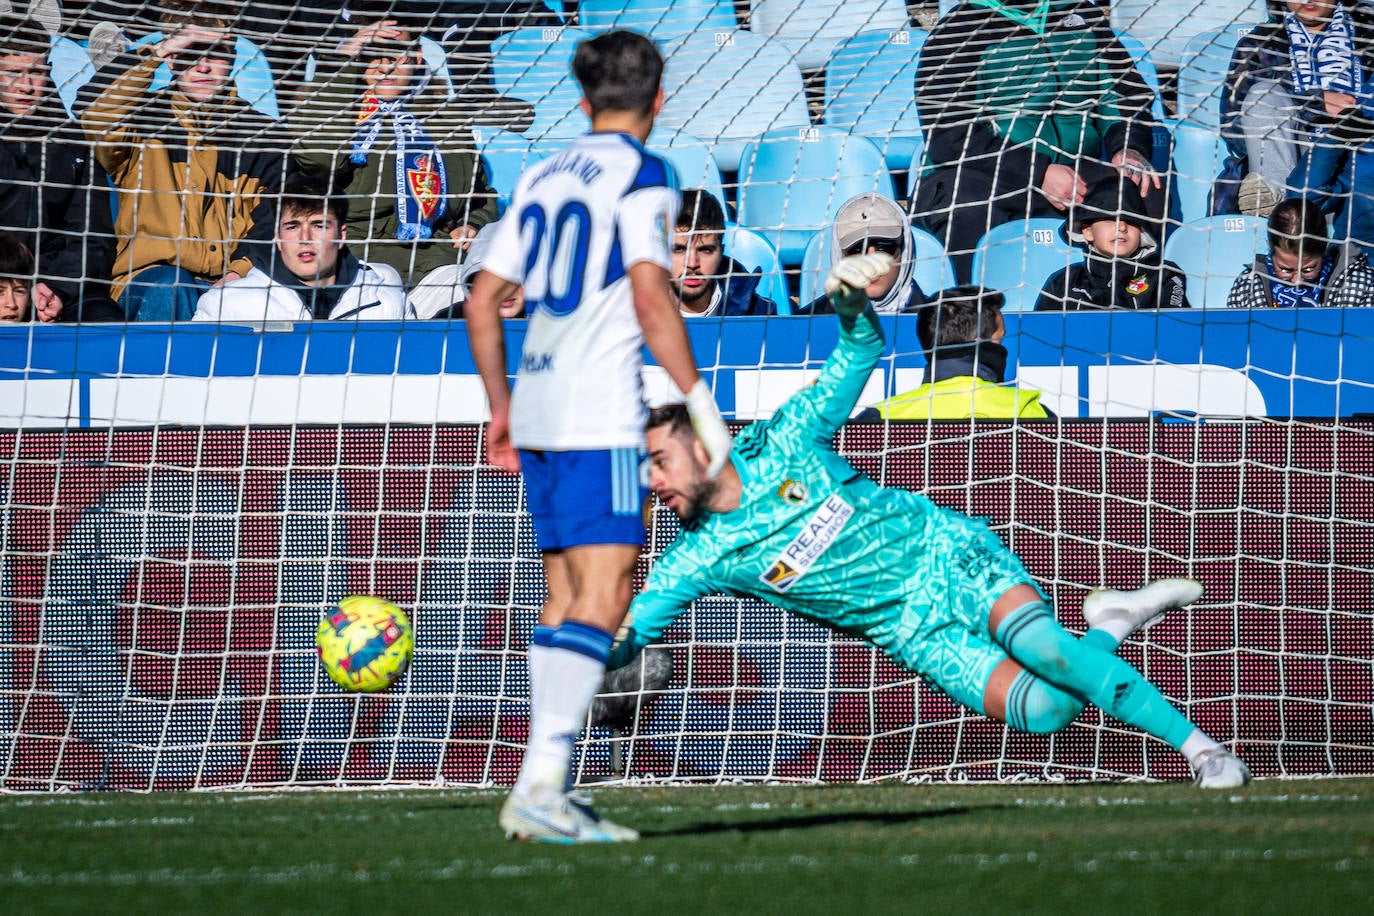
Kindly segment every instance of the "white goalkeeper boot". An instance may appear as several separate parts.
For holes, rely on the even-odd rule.
[[[1089,593],[1083,601],[1083,615],[1090,629],[1104,629],[1120,643],[1132,634],[1149,626],[1162,617],[1167,611],[1191,604],[1203,595],[1203,586],[1197,581],[1184,578],[1160,579],[1132,592],[1100,588]]]
[[[1195,768],[1196,772],[1194,784],[1200,788],[1211,789],[1225,789],[1236,788],[1246,785],[1251,779],[1249,768],[1242,760],[1225,748],[1218,747],[1199,754]]]
[[[567,844],[630,842],[640,839],[638,833],[630,828],[615,824],[600,817],[586,801],[551,787],[537,787],[527,792],[513,791],[500,810],[499,823],[508,838],[541,842]]]

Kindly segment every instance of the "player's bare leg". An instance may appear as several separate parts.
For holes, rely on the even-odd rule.
[[[544,610],[555,614],[554,591],[571,596],[563,606],[558,626],[547,633],[547,645],[538,651],[528,746],[517,784],[502,809],[500,823],[510,837],[550,842],[572,843],[629,841],[639,838],[636,832],[600,818],[584,800],[570,796],[566,790],[573,747],[601,681],[614,632],[626,612],[632,593],[632,572],[641,548],[630,545],[585,545],[563,551],[551,565],[552,555],[546,556],[546,572],[552,568],[551,599]]]
[[[1107,712],[1170,744],[1186,756],[1196,772],[1196,783],[1203,788],[1233,788],[1249,782],[1250,774],[1245,764],[1182,716],[1147,679],[1110,653],[1134,628],[1152,621],[1162,611],[1159,602],[1200,594],[1191,580],[1174,580],[1131,592],[1112,592],[1110,600],[1100,599],[1091,614],[1098,623],[1080,641],[1055,621],[1036,589],[1028,585],[1016,585],[997,599],[989,615],[989,629],[1013,660],[997,666],[984,697],[986,711],[1022,729],[1033,731],[1052,731],[1055,719],[1067,712],[1064,696],[1095,704]]]

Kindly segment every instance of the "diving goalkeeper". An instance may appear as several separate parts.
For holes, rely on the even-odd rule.
[[[754,597],[865,639],[964,705],[1025,732],[1051,733],[1069,726],[1088,702],[1182,751],[1202,788],[1234,788],[1250,781],[1248,766],[1181,715],[1139,672],[1112,654],[1124,639],[1165,612],[1199,599],[1203,587],[1189,579],[1165,579],[1133,591],[1097,590],[1085,597],[1083,612],[1090,628],[1080,639],[1061,627],[1028,572],[984,522],[938,506],[920,494],[877,486],[832,450],[832,437],[851,412],[885,345],[881,328],[863,290],[891,264],[886,254],[848,256],[833,268],[825,286],[842,324],[840,339],[815,384],[793,396],[771,419],[754,423],[736,436],[729,461],[716,479],[708,473],[708,453],[694,435],[686,408],[675,404],[652,411],[647,424],[651,490],[682,520],[683,532],[652,567],[644,590],[633,602],[625,635],[612,651],[608,667],[623,667],[697,598],[717,593]]]

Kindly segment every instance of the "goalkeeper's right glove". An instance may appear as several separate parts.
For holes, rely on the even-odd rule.
[[[831,268],[824,285],[825,292],[837,314],[845,318],[856,318],[868,305],[867,286],[887,273],[893,264],[893,257],[880,251],[875,253],[850,255],[842,259]]]
[[[686,406],[690,416],[695,434],[702,443],[708,455],[708,475],[714,479],[723,468],[728,459],[732,444],[732,438],[721,416],[713,396],[704,379],[699,379],[687,394]]]

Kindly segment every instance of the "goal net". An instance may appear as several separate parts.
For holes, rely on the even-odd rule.
[[[684,186],[708,188],[727,208],[726,252],[781,315],[690,319],[694,350],[726,416],[740,424],[766,417],[813,377],[837,340],[833,318],[796,315],[820,292],[839,206],[859,193],[894,199],[915,227],[903,256],[925,293],[967,279],[1004,292],[1008,380],[1037,389],[1056,419],[849,423],[838,449],[873,479],[988,520],[1052,599],[1058,620],[1079,631],[1086,592],[1186,574],[1205,584],[1204,598],[1126,642],[1120,652],[1201,728],[1236,749],[1259,777],[1374,774],[1374,366],[1362,357],[1374,335],[1374,310],[1225,308],[1234,281],[1269,245],[1263,218],[1227,209],[1245,182],[1222,135],[1220,92],[1238,40],[1265,17],[1256,4],[1114,4],[1110,21],[1155,97],[1152,139],[1163,251],[1185,277],[1190,309],[1033,310],[1048,277],[1085,260],[1058,216],[994,225],[988,203],[1041,201],[1029,188],[984,197],[985,237],[958,249],[958,234],[918,208],[920,176],[933,174],[915,79],[940,8],[888,2],[352,4],[348,21],[309,3],[252,3],[232,12],[234,93],[270,127],[214,134],[309,158],[336,180],[356,173],[358,92],[329,54],[367,25],[395,17],[440,98],[432,138],[479,161],[491,192],[449,168],[449,196],[468,224],[505,206],[516,175],[586,129],[567,67],[578,39],[620,23],[651,32],[664,50],[666,106],[648,146],[672,158]],[[507,785],[516,776],[529,722],[525,651],[545,590],[520,482],[481,463],[483,403],[455,297],[429,321],[38,321],[0,326],[0,791],[408,784]],[[591,722],[574,758],[578,782],[1187,779],[1181,755],[1092,708],[1056,736],[1023,735],[968,711],[865,645],[753,600],[699,600],[662,639],[673,666],[667,685],[614,696],[631,712],[613,729]],[[404,679],[380,695],[344,694],[321,672],[313,646],[317,622],[347,594],[375,594],[405,607],[415,624],[416,654]],[[118,54],[159,42],[167,4],[92,3],[80,13],[35,2],[26,9],[53,32],[48,73],[66,108],[79,116]],[[914,314],[883,316],[889,346],[860,407],[919,386],[926,364]],[[349,231],[348,246],[361,260],[389,263],[403,249],[402,282],[418,281],[420,256],[387,229]],[[393,218],[402,193],[391,174],[350,196],[350,220]],[[1359,163],[1347,156],[1339,168],[1355,187],[1331,197],[1331,238],[1355,234]],[[142,187],[116,191],[109,241],[156,197]],[[678,533],[674,517],[657,506],[639,579]],[[133,262],[124,246],[102,273],[79,266],[61,279],[107,283]],[[105,197],[90,196],[58,236],[86,238]],[[58,276],[40,243],[32,264],[0,273],[35,284]],[[34,192],[58,188],[42,168],[7,187]],[[109,143],[137,154],[166,140],[156,132]],[[117,125],[150,128],[153,107],[135,105]],[[45,150],[66,140],[55,126],[30,141]],[[0,227],[22,237],[35,227],[4,214]],[[333,97],[344,122],[309,114]],[[233,241],[183,232],[176,246]],[[667,384],[651,366],[645,385],[659,399]],[[972,152],[953,167],[973,176],[982,155]],[[1338,137],[1321,149],[1358,151],[1357,141]],[[518,351],[524,323],[511,321],[509,345]],[[195,200],[238,200],[222,187]]]

